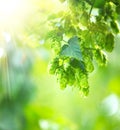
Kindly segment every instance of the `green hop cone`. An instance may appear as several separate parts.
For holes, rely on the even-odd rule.
[[[111,21],[111,23],[110,24],[112,29],[115,34],[119,33],[119,29],[117,23],[115,21]]]
[[[102,65],[106,65],[107,61],[107,60],[106,56],[104,52],[98,49],[95,51],[95,58],[99,65],[104,66]]]
[[[59,59],[58,58],[54,58],[53,60],[49,65],[49,73],[51,74],[55,74],[56,71],[59,66]]]
[[[84,96],[88,96],[89,92],[89,87],[85,88],[81,88],[83,89],[81,90]]]
[[[106,51],[111,52],[112,52],[112,51],[114,47],[114,35],[112,33],[108,33],[110,34],[107,34],[106,38],[105,47]]]

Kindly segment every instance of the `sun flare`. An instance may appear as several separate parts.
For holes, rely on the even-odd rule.
[[[18,24],[22,23],[22,22],[28,14],[30,10],[30,6],[27,0],[0,0],[0,27],[3,26],[1,27],[6,27],[13,26],[17,24],[18,27]]]

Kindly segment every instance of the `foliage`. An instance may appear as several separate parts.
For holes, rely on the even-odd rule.
[[[94,68],[93,62],[94,64],[95,60],[99,65],[106,65],[107,61],[106,51],[107,52],[112,52],[114,45],[115,36],[119,33],[118,20],[119,22],[119,13],[118,8],[120,4],[119,0],[114,1],[112,0],[100,0],[102,1],[96,0],[60,0],[61,2],[67,6],[65,11],[60,12],[53,15],[49,17],[51,24],[50,24],[53,28],[48,34],[47,38],[51,40],[52,44],[51,46],[54,51],[54,56],[53,60],[50,64],[50,73],[56,75],[61,87],[62,88],[66,88],[67,85],[72,86],[76,86],[85,94],[83,95],[87,95],[89,90],[88,77],[91,72],[93,72]]]
[[[18,17],[11,16],[11,11],[9,10],[10,4],[8,4],[7,11],[5,14],[9,13],[9,17],[6,15],[1,15],[1,9],[4,13],[5,10],[2,10],[2,3],[9,3],[16,2],[16,0],[11,0],[10,2],[6,1],[1,1],[0,4],[0,130],[99,130],[103,129],[108,130],[119,130],[120,126],[120,88],[119,90],[120,82],[120,63],[119,59],[120,55],[119,51],[120,49],[120,35],[116,36],[119,29],[117,26],[120,24],[120,20],[119,1],[115,0],[111,2],[108,0],[95,1],[94,6],[90,12],[94,0],[62,0],[62,2],[55,0],[46,0],[42,1],[38,0],[23,0],[22,11],[14,12]],[[51,50],[50,45],[54,52],[52,63],[50,63],[50,73],[55,74],[62,88],[66,88],[66,84],[70,86],[77,86],[73,93],[73,87],[68,87],[63,91],[59,88],[54,76],[49,75],[47,72],[47,68],[51,55]],[[89,86],[91,86],[89,95],[85,98],[82,98],[78,92],[79,90],[86,95],[89,93]],[[109,60],[107,67],[102,67],[106,61],[106,54]],[[31,9],[29,13],[23,13],[27,8]],[[109,4],[110,4],[112,12],[103,9],[106,8],[110,9]],[[51,28],[51,30],[48,34],[45,40],[45,35]],[[97,62],[101,67],[96,67],[96,62]],[[16,6],[21,3],[17,1]],[[114,51],[111,53],[106,53],[106,52]],[[111,16],[107,15],[111,12]],[[112,20],[113,16],[115,20]],[[27,3],[27,5],[23,3]],[[83,2],[83,4],[79,3]]]

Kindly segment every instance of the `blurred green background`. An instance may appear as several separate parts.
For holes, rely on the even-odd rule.
[[[52,56],[52,52],[50,48],[50,44],[46,43],[44,38],[46,34],[49,30],[47,17],[52,13],[60,10],[64,10],[65,5],[61,5],[58,1],[54,0],[30,0],[18,1],[12,0],[8,6],[8,1],[0,2],[1,6],[0,13],[0,130],[120,130],[120,62],[119,58],[120,56],[119,49],[120,51],[120,35],[116,36],[115,45],[115,49],[111,54],[107,54],[109,61],[107,67],[99,67],[95,64],[95,69],[93,73],[89,76],[90,90],[90,94],[85,98],[81,96],[77,88],[73,89],[72,87],[69,87],[64,90],[60,90],[59,85],[57,82],[55,77],[48,74],[48,64]]]

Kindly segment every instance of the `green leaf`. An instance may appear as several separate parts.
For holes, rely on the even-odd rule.
[[[103,7],[105,3],[105,0],[92,0],[92,4],[94,4],[94,7],[99,8]]]
[[[120,15],[120,5],[117,5],[116,9],[116,13]]]
[[[77,37],[72,37],[68,42],[68,44],[64,45],[63,46],[61,51],[60,54],[61,55],[74,58],[78,60],[82,60],[82,54],[80,49],[79,42]]]
[[[84,62],[80,61],[76,59],[72,58],[70,62],[70,65],[75,68],[80,68],[84,71],[85,71],[85,67]]]
[[[90,5],[94,5],[95,8],[100,8],[104,6],[105,2],[105,0],[86,0],[86,3],[87,1]]]

